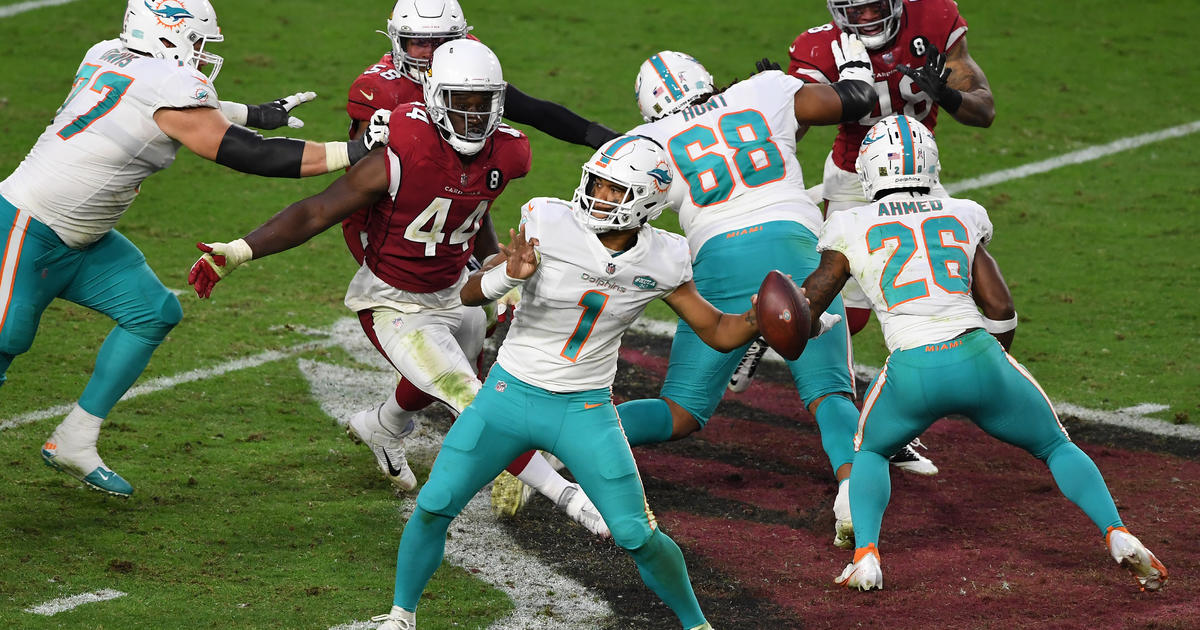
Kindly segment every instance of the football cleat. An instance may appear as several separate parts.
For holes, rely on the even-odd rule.
[[[395,437],[383,428],[378,419],[378,415],[382,405],[357,413],[351,417],[347,425],[347,434],[354,441],[368,446],[376,458],[378,466],[388,480],[401,491],[409,491],[416,487],[417,481],[407,462],[404,445],[404,439]]]
[[[1168,581],[1168,572],[1164,565],[1135,537],[1123,527],[1115,528],[1109,527],[1106,536],[1106,543],[1113,558],[1133,575],[1141,591],[1159,591]]]
[[[849,564],[835,580],[835,584],[864,591],[883,588],[883,577],[878,553],[873,543],[867,546],[856,550],[853,563]]]
[[[603,538],[611,538],[611,532],[596,508],[577,483],[570,483],[563,491],[555,502],[557,508],[564,511],[567,515],[592,533]]]
[[[406,610],[398,606],[393,606],[390,613],[372,617],[370,622],[383,622],[375,630],[416,630],[415,612]]]
[[[927,448],[918,438],[914,438],[910,443],[904,446],[889,459],[891,464],[904,471],[915,474],[927,476],[933,476],[938,474],[939,470],[931,460],[914,450],[918,447],[923,449]]]
[[[77,479],[89,488],[122,498],[129,498],[133,492],[132,486],[118,474],[106,467],[93,446],[74,449],[67,446],[56,429],[40,450],[45,464]]]
[[[735,393],[741,393],[747,389],[759,364],[767,351],[768,347],[764,340],[757,338],[750,344],[730,379],[728,389]]]
[[[533,493],[533,488],[521,481],[506,470],[501,472],[496,478],[493,483],[491,498],[492,511],[498,517],[512,517],[527,504]]]

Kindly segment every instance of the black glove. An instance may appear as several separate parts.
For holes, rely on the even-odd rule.
[[[947,56],[930,43],[925,58],[925,63],[921,68],[915,69],[903,64],[896,67],[915,82],[922,91],[931,96],[937,104],[953,115],[962,104],[962,93],[952,88],[947,85],[947,79],[953,71],[945,66]]]
[[[292,128],[299,128],[305,124],[299,119],[290,115],[291,110],[299,105],[313,100],[317,95],[313,92],[303,92],[259,105],[247,106],[247,115],[246,126],[253,128],[265,130],[272,130],[286,125]]]
[[[772,62],[769,58],[765,57],[755,63],[756,70],[755,73],[760,73],[771,70],[777,70],[781,71],[782,69],[779,63]]]

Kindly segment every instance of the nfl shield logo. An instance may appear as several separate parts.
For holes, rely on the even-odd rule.
[[[495,386],[495,391],[502,393],[506,390],[507,385],[505,381],[498,381]]]
[[[606,273],[610,275],[616,272],[616,268],[615,264],[611,263],[607,263],[606,268]]]
[[[467,184],[468,176],[466,173],[462,173],[460,177],[460,185],[464,186]]]

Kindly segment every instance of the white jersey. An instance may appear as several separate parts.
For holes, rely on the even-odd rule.
[[[851,273],[861,286],[879,320],[890,351],[908,349],[949,339],[968,329],[984,326],[983,318],[970,294],[972,266],[977,246],[991,240],[993,227],[984,208],[971,200],[899,193],[889,195],[874,203],[833,214],[824,225],[817,249],[839,251],[848,259]]]
[[[497,363],[522,381],[555,392],[564,393],[611,387],[614,381],[621,338],[652,300],[665,296],[692,279],[691,259],[685,238],[647,225],[640,228],[635,246],[614,257],[577,215],[570,202],[551,198],[534,198],[521,209],[527,238],[538,238],[539,268],[526,282],[512,324],[498,352]]]
[[[659,142],[671,156],[676,175],[669,192],[672,207],[680,214],[680,223],[696,255],[707,240],[719,234],[770,221],[788,220],[803,224],[815,234],[821,229],[822,213],[805,192],[802,171],[795,155],[797,124],[794,111],[794,94],[804,86],[803,81],[779,71],[766,71],[738,83],[700,105],[691,106],[665,118],[636,127],[627,133],[647,136]]]
[[[0,184],[0,194],[12,204],[31,213],[37,220],[51,228],[68,246],[82,248],[98,240],[114,226],[138,193],[139,184],[148,176],[171,165],[181,144],[162,133],[152,117],[159,108],[219,107],[218,97],[205,76],[190,65],[179,67],[176,62],[139,55],[124,48],[120,39],[97,43],[85,54],[68,98],[19,167]]]

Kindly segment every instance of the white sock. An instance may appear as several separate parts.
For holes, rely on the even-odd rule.
[[[569,484],[547,461],[540,451],[535,451],[533,456],[523,470],[516,476],[522,482],[532,487],[552,501],[556,501],[563,491]]]
[[[409,411],[400,406],[392,394],[378,411],[378,421],[381,428],[388,433],[397,438],[403,438],[410,434],[415,428],[415,412]]]
[[[839,482],[838,490],[833,507],[835,518],[842,521],[851,519],[849,492],[849,480],[848,478]]]

